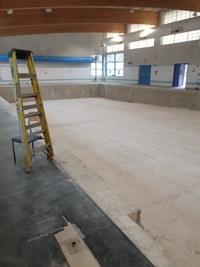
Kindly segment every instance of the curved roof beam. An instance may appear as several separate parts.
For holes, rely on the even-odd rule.
[[[92,24],[100,23],[104,24],[108,23],[137,24],[143,24],[158,25],[159,21],[159,12],[149,11],[145,11],[137,10],[132,13],[128,10],[108,9],[95,9],[89,8],[85,9],[81,8],[73,8],[69,9],[57,9],[50,13],[46,13],[45,10],[15,10],[12,15],[9,15],[5,12],[1,14],[0,19],[0,29],[5,28],[13,27],[14,28],[25,26],[41,26],[62,25],[71,23],[75,24],[88,23]],[[32,28],[30,28],[31,33]]]
[[[151,0],[153,1],[145,0],[88,0],[72,0],[68,1],[64,0],[25,0],[0,0],[0,10],[17,9],[31,9],[56,8],[61,8],[84,7],[111,7],[115,8],[119,7],[124,8],[132,8],[136,7],[143,8],[153,8],[170,9],[183,10],[200,11],[200,1],[198,0],[159,0]]]

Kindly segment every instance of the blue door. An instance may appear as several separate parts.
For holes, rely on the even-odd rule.
[[[150,85],[151,75],[151,65],[141,65],[140,68],[139,80],[139,84],[146,85]]]
[[[175,64],[174,67],[173,81],[172,86],[175,87],[185,87],[186,82],[186,78],[188,66],[188,64]]]
[[[178,87],[179,85],[179,78],[181,66],[181,64],[175,64],[174,67],[173,81],[173,85],[171,86],[175,87]]]

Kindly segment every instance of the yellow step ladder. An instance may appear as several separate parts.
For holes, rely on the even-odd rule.
[[[24,154],[24,162],[26,171],[29,172],[32,166],[32,156],[39,152],[43,151],[47,156],[47,160],[52,160],[54,155],[52,144],[50,136],[47,122],[44,108],[41,95],[37,77],[36,72],[34,65],[33,55],[32,51],[16,49],[12,49],[9,53],[9,60],[11,68],[12,79],[17,111],[18,119],[20,130],[21,142],[23,146]],[[42,137],[43,144],[38,147],[31,149],[29,145],[30,138],[38,135]],[[20,79],[30,79],[32,88],[31,92],[27,92],[20,84]],[[28,73],[19,73],[18,68],[18,64],[24,61],[26,62]],[[27,121],[34,117],[37,118],[37,123],[27,123]],[[29,101],[26,100],[31,100],[31,105]]]

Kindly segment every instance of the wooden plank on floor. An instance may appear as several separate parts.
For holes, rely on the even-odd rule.
[[[100,266],[96,259],[89,249],[87,245],[85,243],[81,238],[76,230],[71,223],[68,223],[68,225],[64,227],[64,230],[54,235],[58,243],[70,266],[71,267],[100,267]]]

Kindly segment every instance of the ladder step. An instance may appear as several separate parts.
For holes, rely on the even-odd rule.
[[[40,134],[45,132],[45,130],[40,130],[27,134],[28,137]]]
[[[31,156],[33,156],[35,154],[45,150],[46,149],[50,146],[50,143],[48,143],[46,144],[31,150],[30,153],[31,151]]]
[[[29,50],[25,50],[17,49],[13,48],[9,53],[9,57],[12,57],[14,51],[15,53],[16,51],[16,55],[17,59],[23,59],[27,60],[28,56],[32,53],[33,53],[33,52]]]
[[[25,118],[29,118],[41,115],[41,112],[31,112],[29,113],[24,115]]]
[[[27,94],[22,94],[22,98],[26,98],[37,97],[37,94],[35,93],[25,93]]]
[[[24,79],[22,78],[28,79],[28,78],[32,79],[36,79],[36,75],[31,73],[18,73],[18,77]]]
[[[42,104],[31,104],[33,105],[29,105],[23,106],[24,111],[25,110],[32,109],[42,107]]]
[[[42,122],[35,123],[29,124],[31,125],[26,125],[26,129],[30,129],[41,126],[45,125],[47,123],[44,121],[40,121]]]

